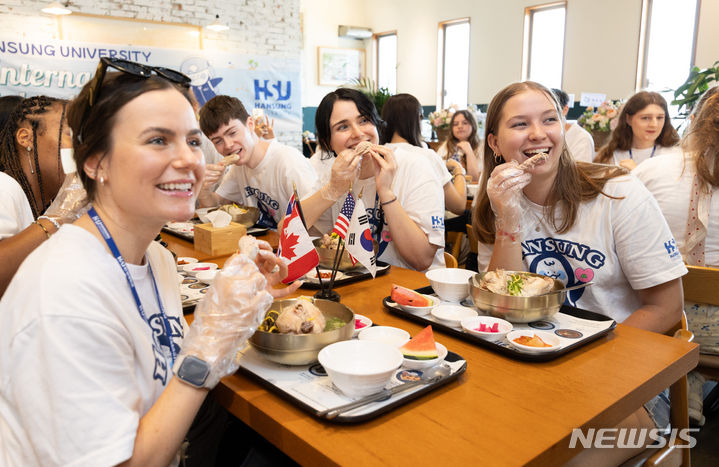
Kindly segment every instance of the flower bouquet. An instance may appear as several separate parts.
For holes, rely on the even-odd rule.
[[[443,141],[448,136],[450,128],[452,116],[457,110],[457,106],[453,105],[446,109],[439,110],[432,112],[427,116],[433,130],[437,133],[438,140]]]
[[[621,105],[621,101],[605,100],[599,107],[595,108],[591,106],[587,107],[582,115],[578,118],[578,124],[591,133],[595,141],[595,148],[598,149],[603,145],[608,138],[611,130],[613,130],[617,122],[615,120],[619,113],[619,109]]]

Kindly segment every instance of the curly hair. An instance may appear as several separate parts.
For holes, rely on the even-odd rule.
[[[37,147],[37,135],[43,135],[47,130],[45,116],[54,105],[62,104],[62,113],[58,138],[60,140],[67,101],[45,96],[36,96],[22,100],[10,115],[5,126],[0,133],[0,170],[14,178],[21,186],[30,203],[33,215],[36,219],[47,207],[56,193],[52,193],[46,198],[44,191]],[[40,189],[40,200],[36,197],[29,180],[22,168],[20,157],[17,153],[15,135],[24,122],[28,122],[32,130],[33,138],[33,149],[34,163],[36,168],[35,172]],[[60,147],[58,143],[58,171],[60,166]]]

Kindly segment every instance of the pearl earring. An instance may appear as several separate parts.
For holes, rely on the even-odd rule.
[[[31,174],[33,174],[35,173],[32,162],[31,153],[31,147],[29,146],[25,148],[27,149],[28,162],[29,166],[31,170]]]
[[[99,178],[99,183],[102,185],[104,185],[104,179],[101,175]]]

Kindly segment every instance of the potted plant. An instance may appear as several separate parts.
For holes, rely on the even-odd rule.
[[[684,117],[688,116],[701,95],[709,88],[711,83],[715,82],[719,83],[719,61],[715,61],[713,66],[702,70],[695,66],[690,71],[690,73],[686,81],[674,91],[674,99],[670,104],[679,106],[679,116]]]
[[[432,112],[428,115],[428,119],[433,129],[437,136],[437,140],[441,142],[445,141],[449,135],[452,116],[457,110],[457,106],[454,105],[446,109],[443,109]]]
[[[609,138],[610,132],[616,125],[615,119],[619,113],[620,101],[605,100],[599,107],[595,108],[591,106],[587,107],[584,112],[578,119],[578,124],[588,131],[593,136],[595,147],[597,150],[605,144]]]
[[[382,115],[382,109],[385,103],[392,95],[386,87],[378,87],[373,79],[366,77],[361,77],[353,81],[354,88],[366,94],[373,102],[379,114]]]

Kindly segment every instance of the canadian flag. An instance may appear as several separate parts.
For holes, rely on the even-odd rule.
[[[298,203],[293,193],[288,205],[287,210],[280,237],[277,256],[289,259],[288,268],[288,276],[281,282],[286,283],[290,283],[298,279],[317,266],[319,262],[318,254],[303,223],[299,213]]]

